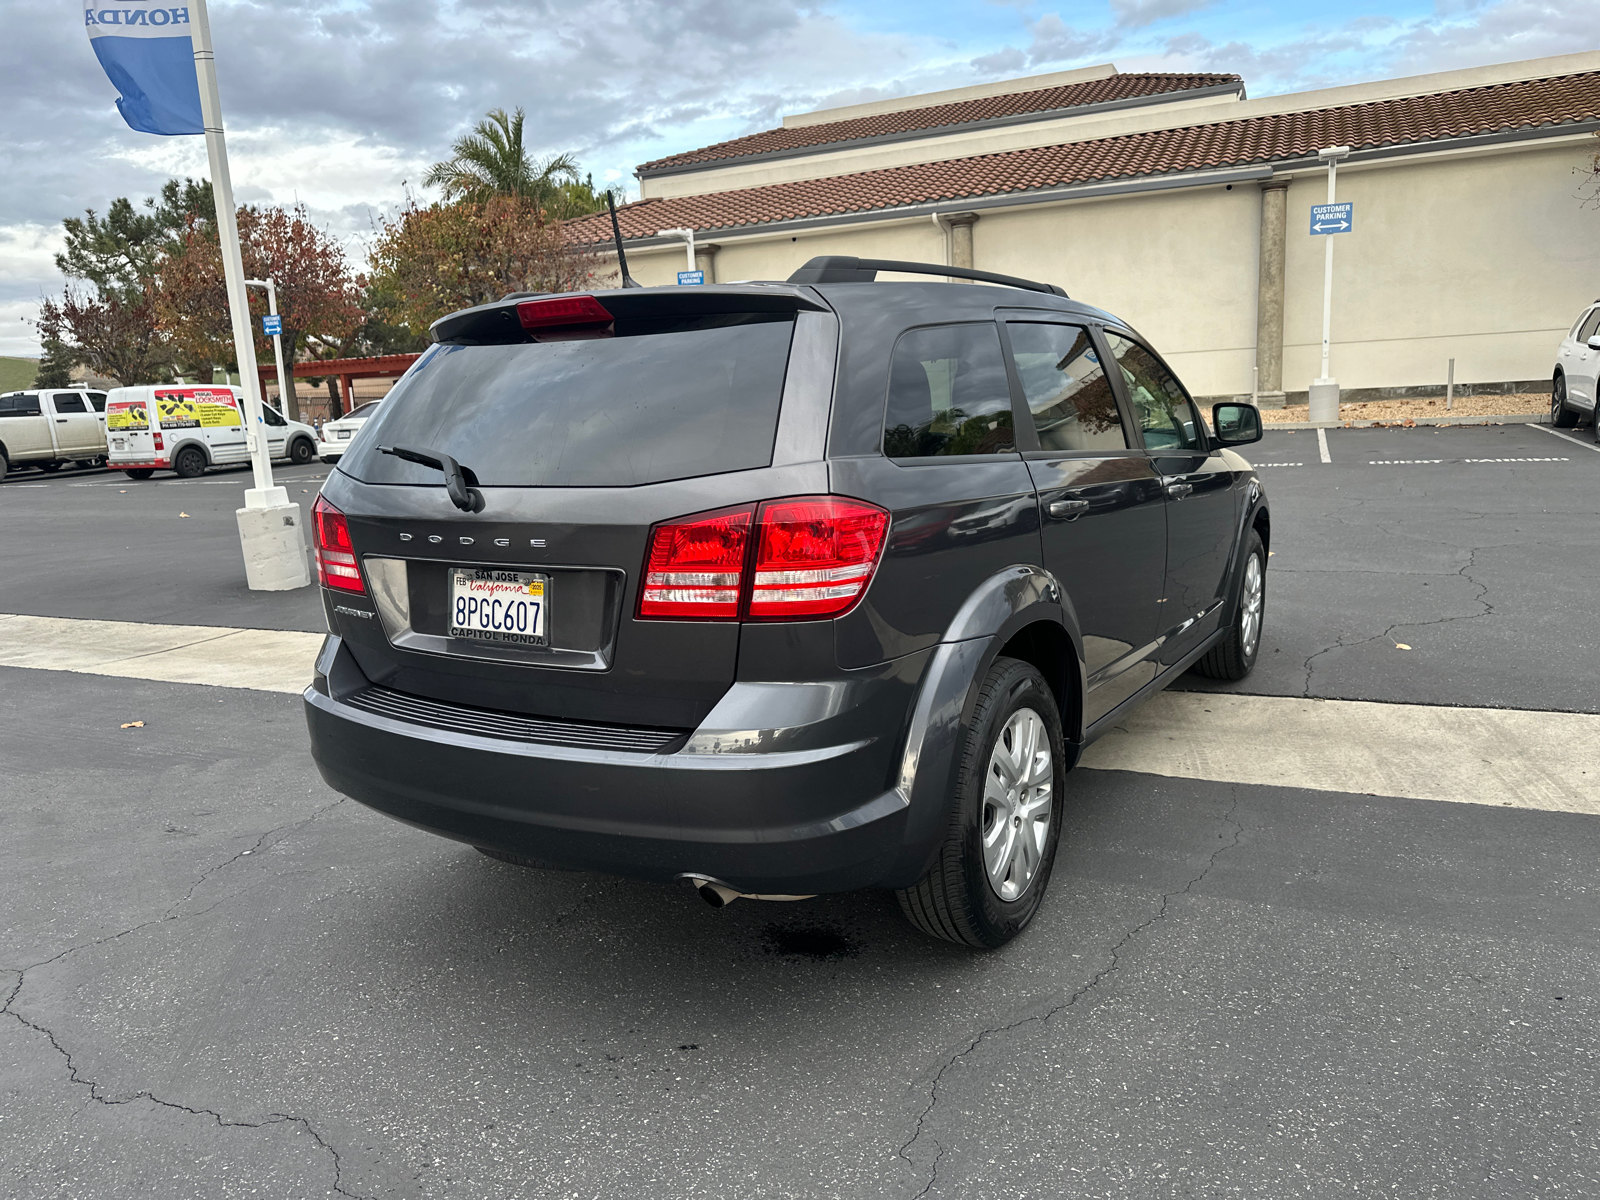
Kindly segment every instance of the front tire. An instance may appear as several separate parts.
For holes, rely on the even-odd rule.
[[[1222,640],[1194,664],[1196,672],[1209,678],[1234,681],[1245,678],[1252,670],[1258,657],[1265,612],[1265,579],[1267,555],[1259,533],[1252,529],[1247,536],[1246,547],[1247,558],[1241,579],[1238,606],[1231,630]]]
[[[291,462],[295,465],[304,465],[310,463],[315,456],[314,446],[306,438],[298,438],[291,444],[289,456]]]
[[[996,948],[1016,937],[1034,917],[1047,887],[1059,840],[1065,778],[1063,736],[1058,706],[1040,671],[1024,661],[1002,657],[992,666],[981,687],[963,749],[946,837],[931,868],[914,886],[896,891],[901,910],[912,924],[932,936],[973,947]]]
[[[1567,392],[1564,376],[1556,376],[1553,381],[1552,390],[1550,422],[1554,428],[1571,428],[1577,424],[1578,414],[1566,406]]]
[[[196,446],[188,446],[181,450],[173,461],[173,469],[179,477],[189,479],[198,477],[204,473],[208,465],[205,453]]]

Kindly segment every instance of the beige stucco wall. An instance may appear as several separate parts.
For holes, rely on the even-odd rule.
[[[1582,305],[1600,295],[1600,209],[1580,202],[1578,172],[1598,147],[1592,137],[1554,145],[1339,172],[1339,199],[1355,202],[1355,230],[1336,237],[1330,372],[1345,388],[1442,384],[1452,356],[1460,383],[1548,378],[1557,345]],[[1320,370],[1323,244],[1308,233],[1310,205],[1326,201],[1325,176],[1298,178],[1288,192],[1284,388],[1303,391]]]
[[[1343,170],[1339,197],[1356,203],[1356,231],[1336,238],[1332,371],[1345,389],[1443,383],[1447,358],[1456,357],[1456,379],[1462,383],[1544,378],[1556,345],[1580,307],[1600,294],[1600,208],[1579,202],[1579,170],[1596,148],[1593,137],[1575,137],[1557,143]],[[1254,358],[1260,191],[1247,183],[985,211],[973,231],[976,267],[1060,283],[1074,296],[1133,322],[1167,356],[1194,393],[1207,396],[1249,392]],[[781,279],[815,254],[835,254],[945,262],[944,234],[922,218],[771,237],[718,237],[717,279]],[[1325,175],[1314,171],[1291,183],[1286,254],[1284,387],[1303,392],[1319,368],[1324,241],[1309,234],[1309,206],[1325,200]],[[643,284],[672,284],[683,262],[682,247],[630,252],[630,267]]]

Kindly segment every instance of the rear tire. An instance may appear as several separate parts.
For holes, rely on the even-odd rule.
[[[1245,678],[1252,670],[1258,657],[1265,612],[1265,580],[1267,556],[1259,533],[1252,529],[1247,536],[1245,545],[1247,556],[1241,579],[1237,609],[1231,630],[1223,639],[1194,664],[1194,671],[1209,678],[1234,681]]]
[[[290,446],[289,458],[294,465],[304,465],[310,463],[315,458],[315,449],[312,443],[304,438],[298,438]]]
[[[931,868],[916,885],[896,892],[902,912],[913,925],[932,936],[973,947],[996,948],[1016,937],[1034,917],[1047,887],[1059,841],[1065,779],[1063,736],[1058,708],[1045,679],[1031,664],[1004,657],[997,659],[982,684],[962,753],[945,839]]]
[[[1556,376],[1553,380],[1550,418],[1552,426],[1558,428],[1571,428],[1577,424],[1578,414],[1566,405],[1567,391],[1564,376]]]
[[[530,869],[561,871],[570,870],[557,864],[525,856],[518,855],[482,846],[475,846],[478,852],[492,859],[512,865]]]
[[[154,468],[131,468],[125,470],[125,474],[131,479],[141,481],[150,479],[154,473]]]
[[[7,477],[10,467],[9,460],[3,451],[0,451],[0,481],[2,481]]]
[[[173,462],[173,469],[178,476],[186,479],[198,477],[204,473],[208,464],[205,453],[196,446],[188,446],[179,451]]]

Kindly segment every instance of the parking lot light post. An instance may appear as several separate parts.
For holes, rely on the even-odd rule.
[[[1321,362],[1321,374],[1312,383],[1308,393],[1309,419],[1314,422],[1325,421],[1337,421],[1339,417],[1340,393],[1338,384],[1330,375],[1331,308],[1333,279],[1333,237],[1328,235],[1325,239],[1325,267],[1323,297]],[[1350,154],[1350,146],[1326,147],[1318,151],[1318,158],[1327,165],[1327,203],[1332,206],[1336,201],[1336,179],[1338,162]]]
[[[280,331],[272,334],[279,390],[279,408],[289,420],[299,420],[299,411],[289,412],[286,398],[288,393],[285,370]],[[276,305],[275,290],[275,281],[270,277],[265,280],[245,280],[246,286],[265,287],[268,297],[268,317],[275,317],[279,316]]]
[[[189,7],[193,26],[192,40],[234,342],[245,401],[248,436],[255,486],[245,491],[245,507],[236,510],[248,585],[252,590],[288,590],[310,585],[310,578],[302,516],[299,505],[290,503],[286,489],[273,484],[251,323],[221,111],[213,49],[205,0],[194,0]]]

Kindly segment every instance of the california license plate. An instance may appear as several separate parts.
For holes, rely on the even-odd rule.
[[[528,645],[546,645],[548,640],[549,577],[545,574],[492,570],[454,569],[450,574],[449,636],[491,642]]]

